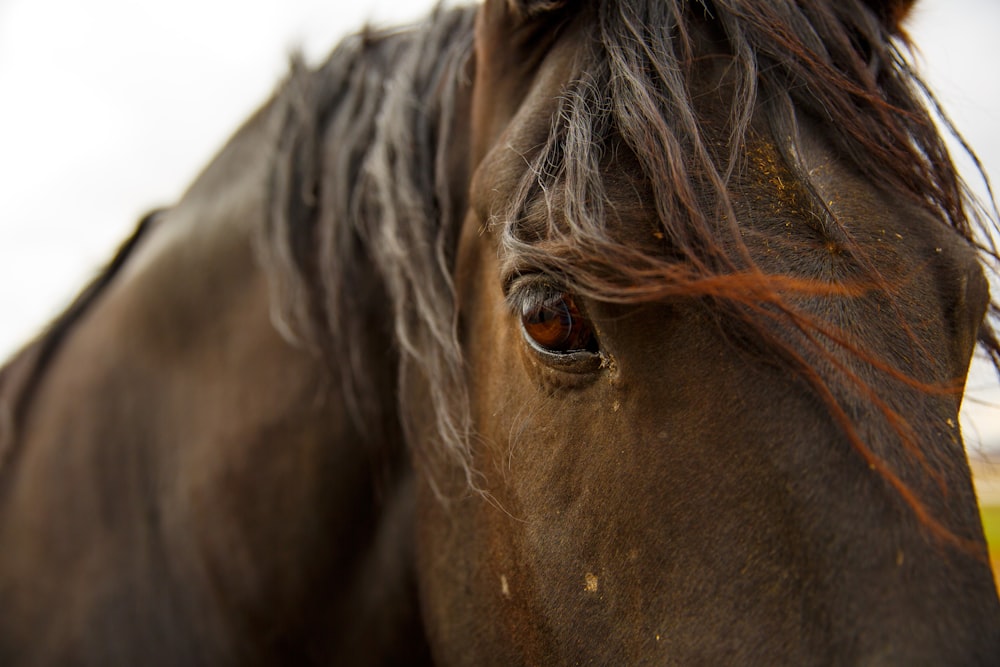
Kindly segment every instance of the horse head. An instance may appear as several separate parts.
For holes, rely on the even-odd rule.
[[[814,664],[985,663],[998,653],[1000,618],[957,420],[964,379],[990,297],[949,164],[893,43],[909,3],[572,2],[489,0],[477,16],[469,146],[471,184],[455,256],[454,279],[465,404],[433,405],[426,377],[404,386],[418,460],[435,459],[418,493],[418,580],[435,657],[447,664]],[[430,416],[444,408],[463,428],[444,433]],[[450,451],[451,466],[426,451]]]

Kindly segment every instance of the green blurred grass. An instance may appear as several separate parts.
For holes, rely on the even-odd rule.
[[[989,546],[992,559],[996,562],[1000,557],[1000,505],[994,505],[992,506],[983,506],[980,508],[986,539]]]
[[[989,554],[998,588],[1000,591],[1000,505],[991,505],[989,506],[981,506],[980,509],[985,535],[989,550]]]

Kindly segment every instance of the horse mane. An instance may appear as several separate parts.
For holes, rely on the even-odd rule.
[[[467,407],[451,274],[457,230],[464,212],[451,209],[455,194],[449,190],[450,171],[445,159],[451,141],[458,86],[469,83],[475,8],[437,9],[426,22],[409,29],[383,31],[367,30],[342,42],[315,72],[296,62],[277,102],[284,104],[285,119],[273,170],[270,214],[258,244],[261,261],[270,276],[276,326],[294,340],[314,350],[338,371],[352,415],[367,432],[398,412],[390,397],[380,396],[369,376],[372,359],[398,353],[416,362],[415,368],[427,377],[442,439],[456,448],[467,442],[468,422]],[[396,349],[374,348],[372,329],[388,331]]]
[[[467,406],[456,328],[451,267],[460,211],[453,211],[444,149],[450,144],[457,86],[471,82],[467,66],[472,50],[474,7],[446,10],[438,8],[425,23],[411,29],[367,30],[345,39],[315,71],[294,57],[289,76],[270,104],[283,119],[273,154],[269,209],[255,237],[256,252],[271,289],[272,323],[285,338],[316,353],[343,382],[343,395],[359,425],[369,433],[398,411],[376,389],[378,382],[370,377],[370,359],[402,353],[417,361],[416,368],[428,376],[440,431],[448,443],[467,443],[467,411],[447,406]],[[156,214],[147,215],[110,263],[39,337],[0,371],[0,469],[13,456],[23,416],[38,384],[68,332],[116,276]],[[377,349],[372,328],[387,333],[398,349]]]

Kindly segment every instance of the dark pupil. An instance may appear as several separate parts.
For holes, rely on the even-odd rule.
[[[550,351],[565,352],[588,349],[591,342],[591,333],[589,324],[579,311],[570,295],[561,294],[525,311],[522,316],[522,324],[527,335],[538,345]]]

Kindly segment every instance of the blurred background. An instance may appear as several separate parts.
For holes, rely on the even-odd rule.
[[[382,26],[419,19],[434,3],[428,0],[175,0],[169,3],[121,0],[0,0],[0,359],[6,358],[65,306],[79,288],[105,263],[145,210],[173,202],[246,116],[266,99],[286,71],[289,52],[299,47],[314,64],[343,36],[369,21]],[[916,62],[960,130],[978,153],[988,172],[1000,174],[1000,80],[995,71],[995,40],[1000,28],[1000,3],[995,0],[921,0],[907,25],[917,47]],[[993,370],[978,362],[971,377],[962,420],[970,453],[990,451],[1000,459],[1000,388]],[[985,187],[967,161],[960,162],[967,177],[982,193]]]

